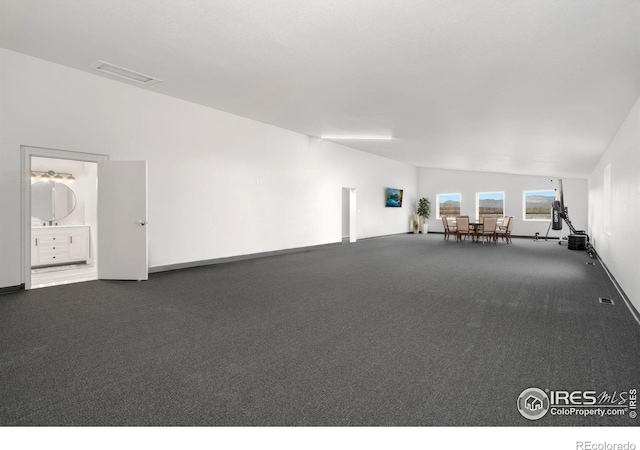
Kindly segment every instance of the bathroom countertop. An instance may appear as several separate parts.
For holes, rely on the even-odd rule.
[[[79,224],[66,224],[64,225],[59,225],[33,226],[30,228],[35,229],[61,228],[82,227],[88,226],[89,225]]]

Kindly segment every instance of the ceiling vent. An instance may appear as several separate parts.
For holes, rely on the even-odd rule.
[[[104,74],[121,78],[145,86],[151,86],[161,82],[161,80],[141,73],[130,70],[113,64],[98,60],[90,64],[90,67]]]

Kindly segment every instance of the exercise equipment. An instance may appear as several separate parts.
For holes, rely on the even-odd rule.
[[[555,230],[562,230],[562,220],[566,223],[572,233],[567,237],[568,244],[568,249],[573,250],[586,250],[591,259],[595,257],[595,250],[591,244],[588,234],[582,230],[576,230],[569,217],[568,209],[564,204],[562,179],[558,179],[558,188],[556,191],[556,199],[553,204],[552,209],[552,218],[547,231],[547,237],[551,227]],[[558,245],[562,245],[563,240],[561,238]]]

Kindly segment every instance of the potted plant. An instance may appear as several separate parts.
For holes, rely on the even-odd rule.
[[[427,219],[429,219],[431,212],[431,207],[430,200],[424,197],[419,199],[419,202],[417,211],[417,215],[421,217],[423,226],[422,227],[422,231],[425,236],[428,232],[428,226]]]

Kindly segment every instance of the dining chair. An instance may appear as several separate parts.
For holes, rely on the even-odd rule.
[[[504,238],[506,234],[506,230],[508,225],[509,220],[509,216],[504,216],[500,222],[499,220],[496,230],[496,241],[498,237]]]
[[[510,243],[511,239],[511,230],[513,222],[513,216],[506,216],[503,222],[503,225],[495,230],[495,234],[494,239],[497,244],[497,238],[500,237],[504,240],[506,239],[507,243]]]
[[[512,243],[512,239],[511,237],[514,218],[515,217],[511,216],[510,215],[509,220],[507,227],[507,231],[506,236],[507,243]]]
[[[454,217],[447,217],[447,225],[451,234],[455,234],[457,231],[457,225],[456,218]]]
[[[441,216],[442,222],[443,222],[444,236],[444,240],[448,240],[448,238],[450,234],[450,232],[446,216]]]
[[[482,238],[482,242],[484,245],[485,240],[492,239],[490,240],[495,241],[495,234],[497,226],[497,217],[483,217],[482,230],[478,232],[478,239]]]
[[[461,240],[463,235],[466,237],[472,234],[469,225],[469,220],[468,216],[458,216],[456,219],[456,241]]]
[[[470,219],[468,215],[462,215],[458,216],[455,216],[457,217],[453,220],[456,220],[456,224],[457,226],[457,222],[458,218],[465,218],[469,221],[469,225],[468,227],[471,232],[472,233],[468,233],[473,236],[473,228],[470,224]]]

